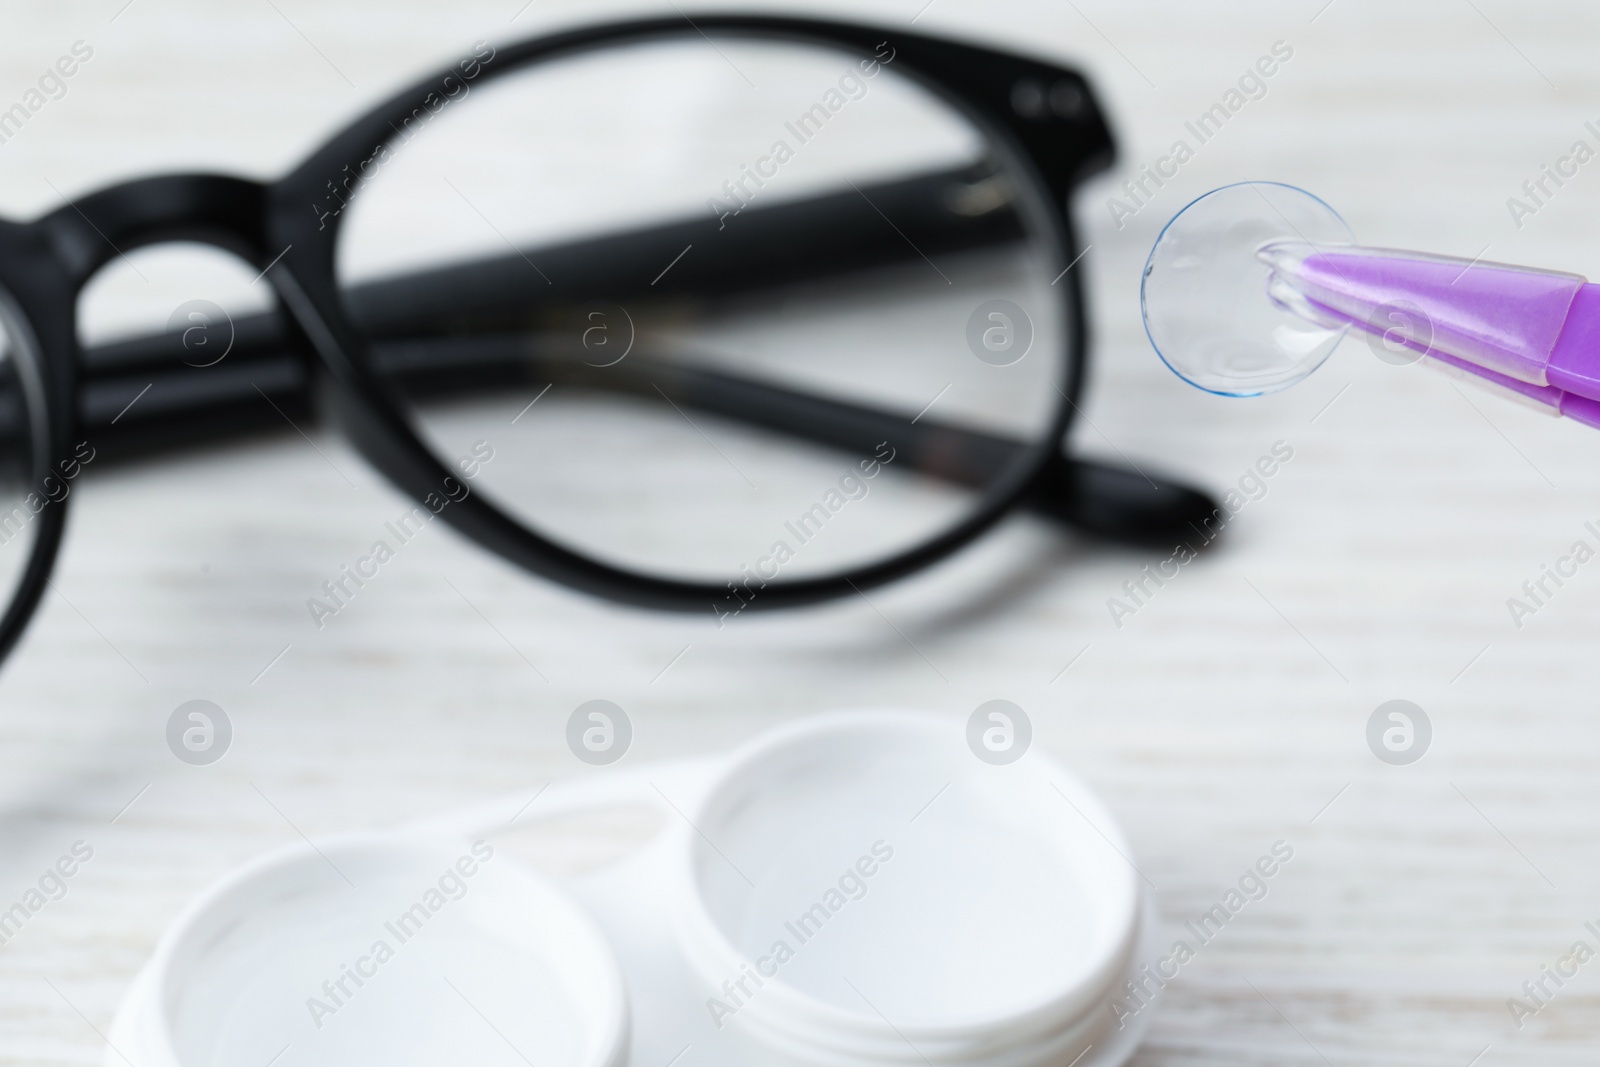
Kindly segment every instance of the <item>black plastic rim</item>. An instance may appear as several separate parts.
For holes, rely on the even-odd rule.
[[[723,586],[661,578],[600,563],[530,531],[477,492],[458,499],[461,483],[419,438],[387,383],[371,369],[366,344],[345,316],[333,266],[339,219],[329,226],[317,207],[329,181],[366,159],[395,135],[395,125],[433,95],[450,95],[462,76],[458,65],[417,83],[347,128],[291,174],[271,185],[220,175],[180,174],[123,183],[69,203],[31,224],[0,223],[0,285],[12,295],[37,346],[49,446],[34,462],[38,482],[71,461],[82,423],[77,410],[78,352],[75,327],[77,295],[96,270],[117,256],[153,242],[198,241],[232,251],[265,272],[280,298],[294,339],[315,356],[331,385],[334,407],[363,456],[420,504],[440,494],[453,500],[437,512],[461,533],[526,569],[580,590],[639,607],[700,612],[724,598]],[[1061,264],[1078,257],[1066,203],[1077,184],[1112,161],[1112,139],[1085,80],[1074,71],[1015,55],[882,27],[786,17],[705,15],[595,25],[500,48],[480,73],[489,79],[573,52],[635,40],[706,34],[761,36],[867,55],[884,46],[894,49],[896,71],[910,76],[984,129],[1037,194],[1030,213],[1054,235]],[[1047,432],[986,495],[972,516],[921,545],[869,567],[816,578],[770,583],[746,606],[765,610],[822,601],[889,582],[947,557],[996,524],[1058,455],[1085,383],[1086,318],[1077,273],[1067,271],[1057,282],[1067,325],[1064,392]],[[0,657],[13,646],[43,593],[66,527],[66,498],[41,511],[34,551],[12,602],[0,618]],[[1066,88],[1076,103],[1069,116],[1018,102],[1040,98],[1040,87]]]
[[[710,16],[620,23],[581,29],[500,49],[481,73],[486,80],[595,47],[702,33],[768,37],[870,55],[884,44],[895,49],[896,73],[907,73],[961,111],[1013,158],[1006,161],[1036,185],[1035,215],[1053,231],[1062,264],[1076,255],[1064,203],[1071,186],[1110,159],[1110,136],[1091,103],[1073,125],[1071,152],[1063,152],[1069,131],[1018,115],[1012,103],[1018,83],[1082,82],[1074,74],[1036,62],[922,36],[855,25],[788,18]],[[338,384],[337,402],[348,432],[365,457],[416,500],[455,498],[464,487],[422,441],[403,412],[406,407],[371,367],[367,346],[346,316],[338,292],[334,262],[341,215],[329,222],[316,210],[330,181],[369,160],[395,137],[399,124],[430,99],[459,92],[460,74],[455,69],[404,90],[344,133],[271,190],[270,245],[287,250],[271,272],[280,294]],[[979,536],[1006,514],[1061,446],[1082,389],[1086,325],[1077,278],[1068,274],[1059,288],[1068,328],[1063,394],[1047,430],[962,522],[919,545],[871,566],[813,578],[770,583],[746,606],[766,610],[822,601],[892,581],[947,557]],[[725,598],[724,585],[666,579],[589,559],[525,527],[480,494],[471,494],[439,510],[460,532],[525,568],[572,587],[624,603],[665,610],[702,611]]]

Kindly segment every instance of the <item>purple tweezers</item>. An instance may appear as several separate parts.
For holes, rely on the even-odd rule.
[[[1282,307],[1325,325],[1349,326],[1380,336],[1590,426],[1600,428],[1600,287],[1578,275],[1397,250],[1359,247],[1320,247],[1288,242],[1268,245],[1257,254],[1273,268],[1268,295]]]

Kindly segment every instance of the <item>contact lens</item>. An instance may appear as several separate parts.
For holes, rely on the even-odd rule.
[[[1247,397],[1279,391],[1304,379],[1327,359],[1350,326],[1344,319],[1326,314],[1274,271],[1274,251],[1284,246],[1322,250],[1354,246],[1354,235],[1339,214],[1320,199],[1294,186],[1271,182],[1243,182],[1213,190],[1189,204],[1164,227],[1149,255],[1141,282],[1141,313],[1151,343],[1168,367],[1190,384],[1219,395]]]

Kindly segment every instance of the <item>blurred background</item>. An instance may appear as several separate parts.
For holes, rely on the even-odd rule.
[[[1600,989],[1586,969],[1519,1029],[1506,1004],[1597,920],[1595,642],[1600,636],[1600,569],[1583,568],[1519,627],[1506,602],[1600,523],[1600,438],[1416,367],[1394,367],[1351,340],[1302,388],[1255,401],[1224,400],[1184,386],[1152,353],[1138,319],[1138,275],[1160,227],[1194,196],[1231,181],[1268,178],[1304,186],[1339,209],[1362,242],[1600,275],[1600,162],[1586,165],[1531,215],[1514,216],[1507,202],[1580,139],[1600,149],[1600,91],[1592,61],[1600,14],[1576,4],[1301,2],[1198,8],[1186,4],[907,1],[805,8],[993,45],[1079,67],[1094,85],[1118,141],[1119,161],[1075,201],[1091,332],[1088,401],[1072,436],[1075,452],[1159,469],[1246,500],[1223,540],[1127,615],[1108,603],[1172,552],[1111,548],[1022,514],[947,564],[863,598],[730,624],[616,608],[528,576],[433,524],[322,630],[308,624],[305,602],[408,504],[333,432],[283,433],[83,474],[54,588],[0,677],[0,902],[13,900],[77,839],[96,852],[67,893],[0,949],[0,1064],[98,1063],[104,1024],[166,923],[198,889],[262,849],[319,833],[383,827],[448,805],[582,770],[565,743],[566,718],[580,702],[606,698],[628,710],[637,760],[720,750],[776,723],[839,707],[892,704],[964,715],[988,699],[1013,700],[1032,716],[1036,741],[1090,781],[1123,824],[1172,931],[1212,905],[1275,840],[1291,842],[1295,859],[1171,987],[1135,1064],[1589,1063],[1600,1036]],[[0,153],[0,215],[26,220],[118,179],[179,169],[275,177],[401,85],[456,61],[478,39],[503,42],[588,20],[674,7],[466,0],[454,4],[97,2],[10,8],[0,40],[0,105],[10,105],[79,40],[94,56]],[[201,297],[247,313],[254,271],[219,258],[156,269],[164,287],[134,286],[113,267],[84,296],[85,340],[165,322],[182,302]],[[1277,72],[1162,187],[1134,202],[1122,185],[1157,160],[1264,55],[1278,56]],[[197,698],[225,707],[235,735],[225,759],[202,768],[175,760],[163,733],[174,707]],[[1392,766],[1367,747],[1367,719],[1391,699],[1413,700],[1432,720],[1431,748],[1413,765]],[[551,847],[560,862],[628,829],[606,827]],[[686,497],[684,529],[704,518]]]

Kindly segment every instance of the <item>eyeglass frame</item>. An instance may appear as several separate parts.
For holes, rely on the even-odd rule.
[[[71,461],[80,423],[76,401],[81,355],[76,335],[76,298],[92,276],[110,260],[146,245],[184,241],[213,245],[254,264],[274,287],[294,342],[315,355],[340,424],[363,457],[409,496],[448,520],[461,534],[532,572],[579,590],[636,607],[695,612],[725,596],[724,586],[658,577],[591,559],[529,529],[473,491],[425,445],[404,414],[406,403],[370,364],[371,346],[353,325],[341,301],[334,260],[344,213],[322,208],[340,178],[369,164],[395,139],[401,123],[460,92],[465,79],[481,84],[537,64],[608,45],[715,34],[768,38],[876,56],[891,47],[895,68],[954,107],[992,138],[1043,195],[1038,200],[1063,264],[1081,259],[1067,205],[1074,188],[1114,159],[1113,138],[1086,80],[1076,71],[1030,58],[897,29],[796,17],[715,15],[600,23],[498,48],[411,84],[344,130],[286,176],[268,184],[215,174],[176,174],[124,182],[76,200],[29,224],[0,221],[0,285],[14,299],[12,328],[40,359],[23,385],[40,396],[47,423],[44,444],[34,446],[35,485]],[[1065,316],[1064,381],[1047,428],[985,493],[970,515],[949,529],[884,561],[834,574],[766,584],[749,607],[767,610],[819,602],[894,581],[952,555],[995,525],[1034,487],[1071,494],[1062,447],[1084,387],[1088,323],[1078,276],[1068,268],[1056,282]],[[33,555],[0,622],[0,658],[13,647],[45,590],[65,530],[65,497],[39,512]],[[1181,488],[1188,512],[1213,511],[1205,495]],[[1044,106],[1047,92],[1074,102],[1071,108]],[[1117,500],[1102,523],[1120,525]]]

